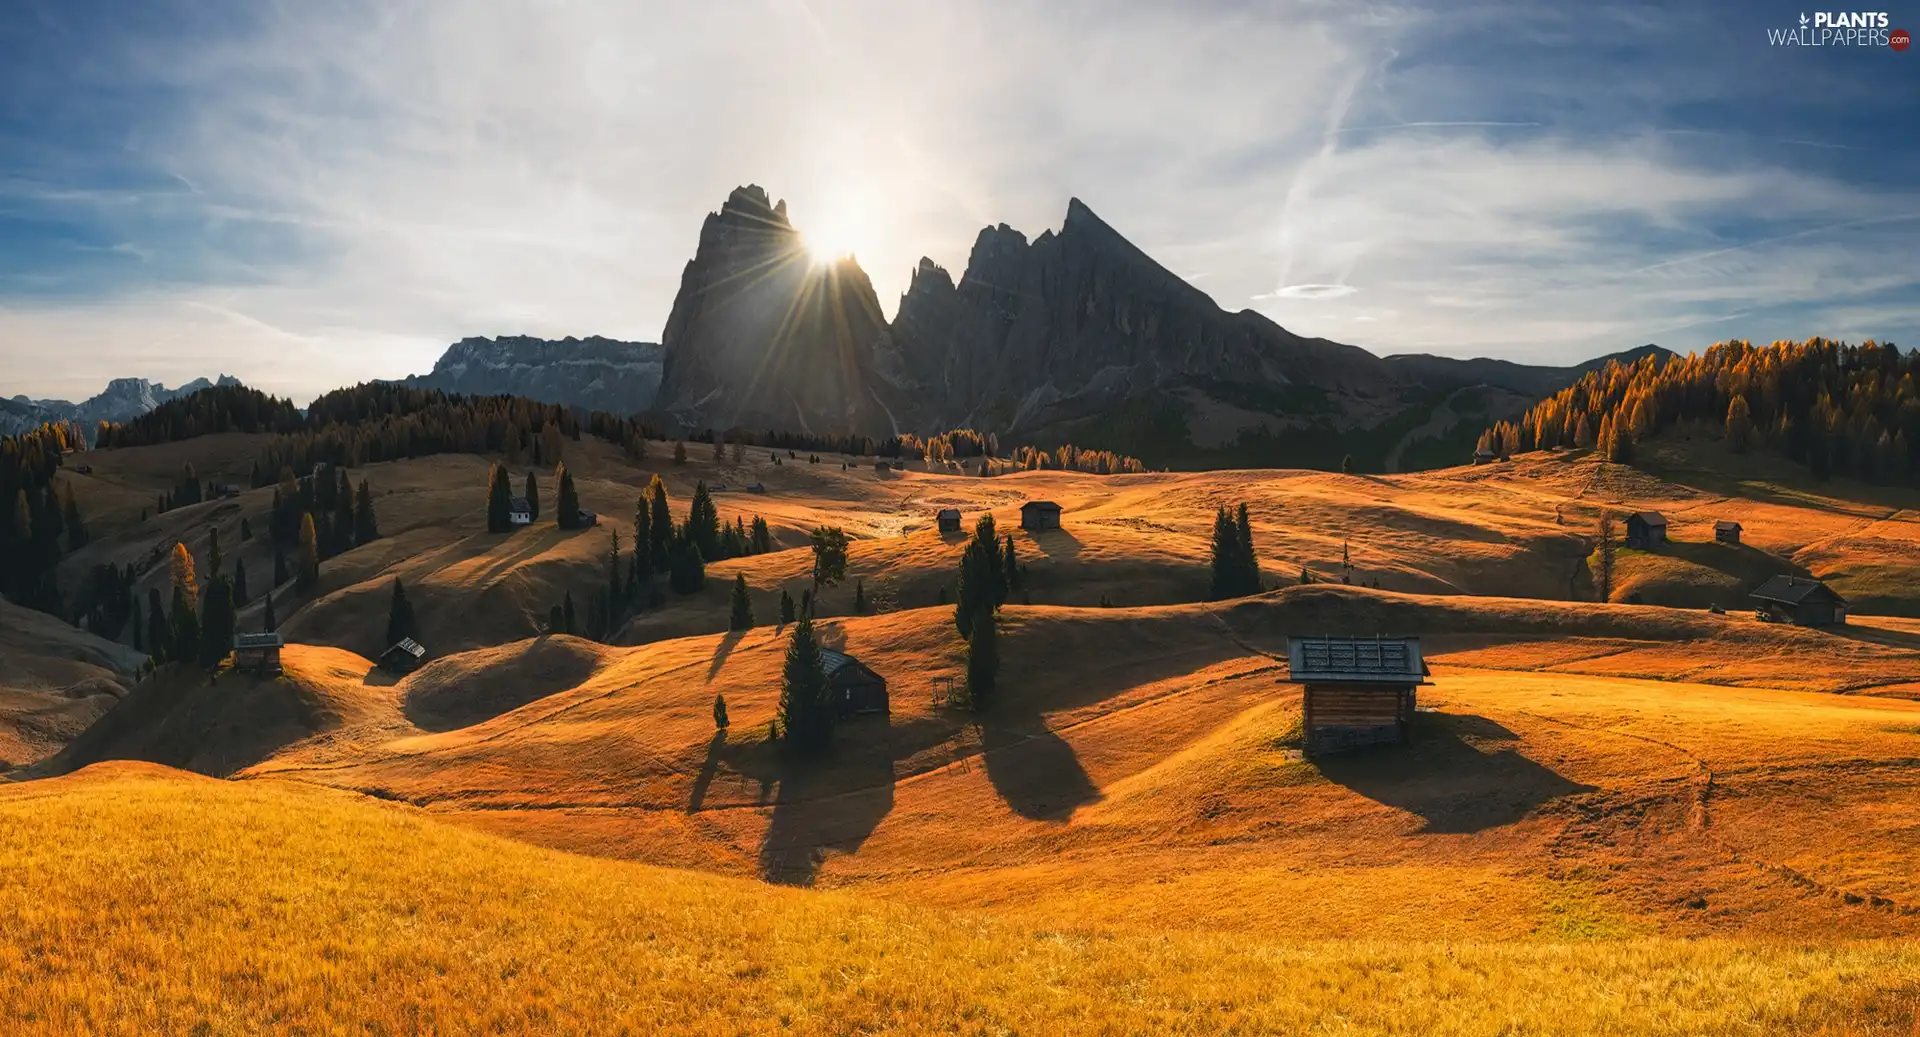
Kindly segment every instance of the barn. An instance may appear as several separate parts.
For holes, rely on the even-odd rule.
[[[1659,512],[1643,511],[1628,516],[1626,520],[1626,545],[1631,548],[1647,549],[1667,541],[1667,520]]]
[[[1416,688],[1427,682],[1429,671],[1423,659],[1418,637],[1289,637],[1289,682],[1303,685],[1303,744],[1306,755],[1317,755],[1371,744],[1407,742],[1416,706]]]
[[[276,674],[282,672],[281,651],[284,645],[284,637],[276,632],[240,633],[235,634],[233,648],[233,666],[236,671],[250,670],[263,675],[270,673]]]
[[[1811,578],[1788,575],[1771,577],[1750,596],[1758,602],[1757,617],[1764,621],[1792,623],[1803,626],[1845,625],[1847,602],[1820,581]]]
[[[849,655],[834,650],[823,650],[821,654],[823,667],[828,679],[828,685],[839,716],[844,717],[863,714],[889,714],[889,700],[886,681],[874,671]]]
[[[1060,529],[1062,507],[1053,501],[1037,500],[1027,502],[1021,506],[1021,528],[1032,532]]]
[[[962,519],[961,512],[954,508],[940,509],[937,515],[938,530],[943,534],[960,532]]]
[[[409,673],[418,667],[424,658],[425,648],[412,638],[402,638],[399,642],[393,645],[380,656],[379,665],[390,672],[401,674]]]
[[[1743,528],[1739,521],[1719,520],[1714,523],[1714,537],[1717,543],[1732,545],[1740,545]]]

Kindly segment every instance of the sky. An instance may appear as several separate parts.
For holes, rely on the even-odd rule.
[[[980,227],[1005,222],[1033,236],[1061,224],[1072,196],[1228,310],[1255,309],[1290,329],[1372,349],[1566,363],[1652,341],[1686,352],[1729,338],[1869,337],[1920,346],[1920,51],[1877,46],[1777,47],[1768,38],[1814,10],[1777,3],[1441,4],[1346,0],[839,2],[820,0],[337,2],[330,0],[0,0],[0,394],[83,399],[121,375],[176,383],[224,372],[300,403],[337,386],[425,371],[448,343],[472,334],[595,335],[657,342],[703,218],[738,184],[761,183],[813,242],[856,255],[890,313],[921,255],[960,275]],[[1889,12],[1889,27],[1920,31],[1917,7]]]

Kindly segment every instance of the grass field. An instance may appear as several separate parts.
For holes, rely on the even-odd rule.
[[[11,1033],[818,1033],[1294,1033],[1561,1034],[1910,1033],[1920,985],[1920,955],[1910,943],[1638,939],[1541,943],[1320,941],[1291,935],[1115,934],[1083,927],[1046,927],[564,854],[440,825],[407,808],[275,781],[225,783],[121,763],[0,793],[0,1012]]]

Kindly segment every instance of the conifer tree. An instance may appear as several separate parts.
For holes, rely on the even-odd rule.
[[[218,579],[224,566],[224,559],[220,544],[219,530],[217,526],[208,529],[209,542],[208,559],[207,567],[212,579]]]
[[[80,514],[71,483],[67,483],[63,489],[63,508],[64,524],[68,540],[68,551],[75,551],[86,545],[90,538],[89,534]]]
[[[656,473],[649,485],[649,494],[651,501],[649,512],[649,549],[656,572],[668,571],[670,550],[675,532],[667,492],[663,482]]]
[[[192,599],[181,586],[177,584],[174,588],[169,630],[170,657],[176,661],[190,664],[199,658],[200,644],[200,627]]]
[[[271,591],[265,596],[263,614],[263,631],[268,632],[277,632],[277,619],[275,613],[273,597]]]
[[[609,527],[610,543],[607,560],[608,570],[608,583],[606,593],[606,600],[608,611],[606,618],[609,634],[618,616],[620,603],[625,600],[625,582],[622,577],[620,546],[620,538],[617,529]]]
[[[863,580],[856,580],[855,597],[853,607],[856,614],[864,614],[868,608],[868,602],[864,592]]]
[[[550,609],[548,620],[548,634],[566,634],[566,624],[565,611],[561,605],[555,604]]]
[[[726,731],[730,725],[727,709],[723,694],[716,693],[713,705],[713,719],[717,731]]]
[[[506,472],[500,465],[494,464],[490,470],[487,509],[487,528],[490,533],[503,533],[510,532],[512,528],[510,519],[511,495]]]
[[[812,579],[815,591],[824,586],[832,586],[844,578],[848,559],[849,542],[844,530],[837,527],[820,526],[813,530],[810,537],[813,553]]]
[[[672,456],[672,460],[675,465],[685,465],[687,462],[687,451],[684,439],[675,441]]]
[[[1735,395],[1729,403],[1725,420],[1725,435],[1729,447],[1737,453],[1745,451],[1751,442],[1753,434],[1753,425],[1750,406],[1745,395]]]
[[[240,524],[239,536],[242,543],[252,540],[252,533],[249,520],[243,517]]]
[[[575,605],[569,590],[564,597],[562,609],[563,614],[564,630],[569,635],[577,634]]]
[[[795,604],[789,592],[783,588],[781,594],[779,612],[779,622],[783,627],[794,622],[796,617]]]
[[[764,518],[756,515],[753,520],[750,536],[750,541],[752,553],[757,554],[769,553],[774,549],[769,527]]]
[[[312,588],[318,583],[319,571],[318,543],[312,513],[302,515],[298,544],[295,579],[297,589],[304,591]]]
[[[231,586],[224,576],[215,576],[208,585],[204,598],[200,628],[200,642],[199,661],[202,666],[210,669],[218,666],[229,654],[234,639],[235,617]]]
[[[1593,574],[1598,601],[1607,602],[1611,600],[1614,585],[1617,542],[1617,519],[1611,511],[1603,511],[1598,519],[1597,530],[1597,556]]]
[[[703,559],[720,560],[725,557],[721,549],[720,525],[717,510],[705,481],[697,481],[690,505],[686,526],[690,537],[699,548]]]
[[[137,598],[132,601],[132,610],[130,614],[129,626],[131,631],[131,647],[138,651],[144,652],[143,641],[144,632],[140,612],[140,603]]]
[[[1225,508],[1220,506],[1216,511],[1210,545],[1210,573],[1209,600],[1222,600],[1236,596],[1238,558],[1238,536]]]
[[[353,536],[355,545],[365,545],[378,539],[380,535],[369,485],[364,478],[360,483],[355,497],[354,510]]]
[[[1341,465],[1341,473],[1350,475],[1354,473],[1354,461],[1351,454],[1346,454],[1343,458]]]
[[[572,530],[580,527],[580,504],[571,475],[563,461],[556,469],[555,478],[557,486],[556,501],[556,522],[560,529]]]
[[[398,644],[403,638],[417,638],[417,627],[414,612],[400,579],[396,576],[393,586],[384,644],[389,647]]]
[[[147,613],[147,650],[149,655],[156,660],[163,663],[173,659],[170,644],[170,626],[163,608],[161,594],[159,588],[150,588],[148,592]]]
[[[976,712],[984,710],[993,701],[997,680],[998,659],[997,648],[997,619],[993,610],[985,610],[974,618],[968,644],[966,682],[968,705]]]
[[[670,588],[677,593],[685,595],[697,592],[704,584],[704,560],[697,546],[682,530],[676,534],[668,550],[669,561],[668,578]]]
[[[789,749],[804,755],[818,755],[825,752],[831,745],[835,716],[820,649],[815,638],[811,616],[803,612],[799,617],[791,635],[784,666],[779,707],[780,721]]]
[[[1239,583],[1242,595],[1259,593],[1261,589],[1260,569],[1253,541],[1248,506],[1243,502],[1238,505],[1235,525],[1238,566],[1240,570]]]
[[[233,587],[232,595],[236,608],[243,606],[250,600],[247,587],[246,572],[243,559],[236,558],[234,566]]]
[[[1013,536],[1009,533],[1005,535],[1002,557],[1004,572],[1004,582],[1009,593],[1022,589],[1023,577],[1017,561]]]
[[[636,501],[634,516],[635,529],[629,587],[629,594],[637,596],[641,587],[647,583],[654,571],[654,566],[651,551],[649,500],[643,493]]]
[[[276,543],[273,549],[273,579],[270,590],[285,584],[290,577],[284,553]]]
[[[535,472],[530,468],[525,476],[523,495],[528,504],[530,519],[535,522],[539,521],[540,515],[539,492]]]
[[[736,574],[730,601],[729,631],[743,631],[751,629],[755,624],[747,585],[743,574]]]

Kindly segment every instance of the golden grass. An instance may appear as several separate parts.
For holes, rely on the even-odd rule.
[[[0,794],[0,1013],[10,1033],[966,1033],[1292,1033],[1557,1034],[1910,1033],[1920,984],[1920,954],[1911,943],[1867,942],[1812,946],[1761,941],[1633,939],[1524,944],[1317,941],[1278,931],[1255,939],[1190,934],[1135,936],[1010,922],[560,854],[436,824],[411,809],[275,782],[222,783],[124,763]],[[1300,929],[1310,931],[1311,903],[1298,905]]]

